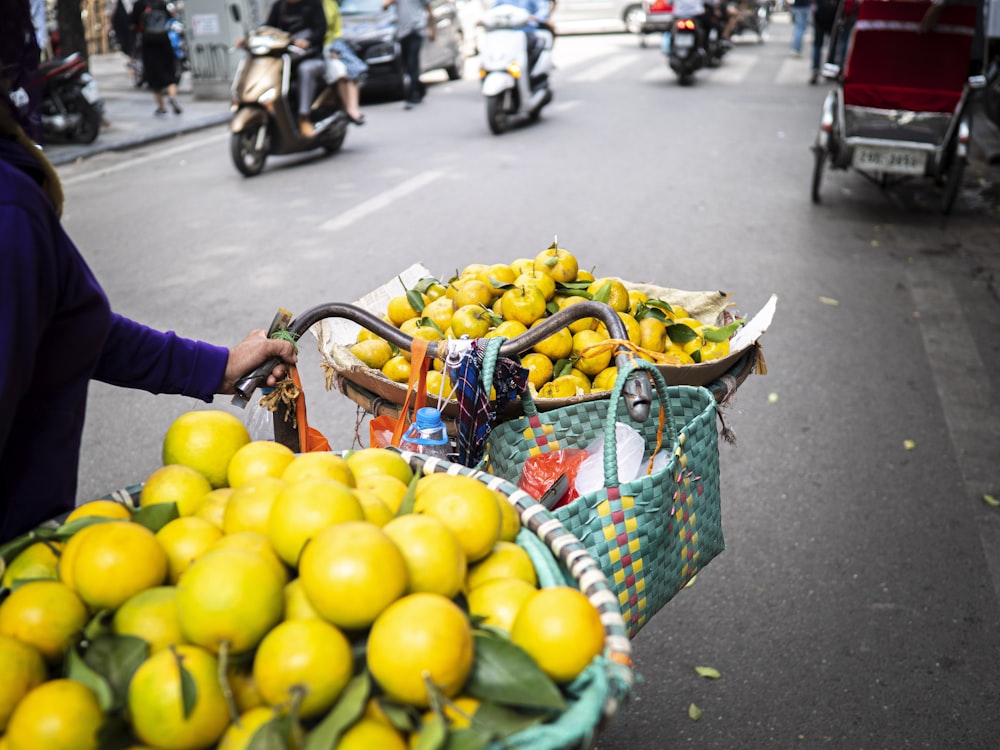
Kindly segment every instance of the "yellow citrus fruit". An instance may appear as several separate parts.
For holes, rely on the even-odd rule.
[[[510,632],[515,618],[521,607],[527,599],[534,595],[537,589],[529,583],[519,578],[499,578],[485,582],[468,592],[467,599],[470,615],[484,617],[483,623]]]
[[[223,531],[228,534],[244,531],[255,531],[259,533],[267,534],[270,512],[276,498],[289,485],[285,480],[273,477],[260,477],[249,481],[240,487],[235,488],[226,505],[223,516]]]
[[[309,601],[302,586],[301,579],[295,578],[287,583],[284,588],[284,612],[283,619],[287,621],[299,619],[309,619],[321,617]]]
[[[280,716],[280,712],[269,706],[258,706],[241,713],[238,721],[232,723],[226,730],[215,750],[247,750],[257,731],[267,723]]]
[[[628,293],[630,305],[629,308],[629,312],[634,316],[639,306],[639,305],[648,301],[649,297],[644,293],[637,290],[633,290],[629,289]]]
[[[573,341],[573,335],[567,326],[560,329],[553,334],[534,345],[533,350],[546,356],[554,362],[569,356],[572,351]],[[534,327],[542,322],[541,318],[531,326]]]
[[[0,634],[0,674],[3,678],[0,682],[0,733],[4,732],[13,710],[28,692],[46,680],[46,667],[42,655],[35,647],[12,636]]]
[[[626,331],[627,338],[632,344],[641,345],[641,334],[640,325],[634,316],[627,312],[617,311],[618,316],[621,319]]]
[[[550,247],[535,255],[534,262],[535,267],[548,273],[557,281],[564,283],[577,280],[578,274],[578,262],[574,255],[565,249],[554,246]]]
[[[442,520],[429,515],[408,514],[394,518],[382,529],[396,544],[402,553],[406,564],[408,579],[407,593],[432,592],[451,598],[458,594],[464,584],[467,568],[465,553],[456,535]]]
[[[83,517],[91,517],[95,516],[127,520],[132,518],[132,510],[124,504],[113,500],[102,499],[87,502],[76,507],[66,518],[67,523]]]
[[[393,512],[389,507],[373,490],[359,488],[354,490],[355,495],[362,508],[364,519],[380,527],[384,527],[394,516]]]
[[[538,287],[531,284],[526,284],[506,290],[501,297],[501,306],[503,318],[507,320],[515,320],[529,326],[537,320],[545,316],[546,310],[546,300],[543,293]]]
[[[337,750],[407,750],[407,744],[395,728],[370,718],[362,717],[345,731],[341,736],[337,744]]]
[[[525,581],[533,586],[537,586],[537,574],[531,559],[526,550],[513,542],[498,541],[487,556],[469,568],[467,576],[467,586],[471,590],[491,580],[502,578],[518,578]]]
[[[233,454],[227,469],[228,486],[235,489],[252,479],[265,476],[281,478],[285,469],[295,457],[295,453],[283,444],[267,440],[258,440],[244,445]]]
[[[406,294],[401,294],[390,299],[387,305],[387,315],[392,324],[397,327],[405,321],[418,316],[419,312],[412,306],[408,297]],[[426,297],[424,301],[426,304]]]
[[[537,390],[541,389],[543,385],[551,380],[554,368],[552,360],[544,354],[537,352],[532,352],[522,356],[520,364],[528,370],[528,381]]]
[[[168,561],[168,581],[175,584],[193,561],[210,549],[222,535],[222,530],[209,521],[195,516],[188,516],[175,519],[167,523],[154,535],[166,553]]]
[[[513,542],[516,538],[521,528],[521,522],[519,513],[517,509],[505,496],[500,493],[495,493],[501,512],[501,528],[499,539],[504,541]]]
[[[607,391],[612,390],[617,379],[617,367],[612,365],[602,370],[593,377],[592,386],[592,391]]]
[[[434,593],[418,593],[408,595],[390,605],[373,623],[368,637],[367,664],[373,677],[391,699],[421,707],[429,706],[429,696],[425,680],[429,679],[445,696],[452,697],[460,692],[471,670],[473,661],[473,646],[471,625],[464,612],[450,599]]]
[[[140,591],[162,584],[168,575],[168,559],[166,553],[151,530],[139,524],[125,521],[114,521],[95,525],[82,542],[73,562],[73,580],[75,589],[80,597],[92,610],[105,609],[116,609],[129,598]]]
[[[553,379],[541,387],[538,391],[539,398],[546,398],[555,399],[570,398],[578,395],[579,382],[576,378],[570,375],[564,375]]]
[[[650,316],[646,316],[639,321],[640,337],[639,345],[644,349],[655,352],[664,352],[667,344],[666,329],[665,323],[654,317]]]
[[[494,296],[492,286],[474,277],[456,282],[456,290],[452,300],[456,310],[467,305],[478,306],[491,304]]]
[[[319,531],[334,524],[352,520],[364,520],[364,512],[352,489],[335,480],[323,478],[302,479],[284,488],[273,503],[268,522],[268,535],[276,552],[283,561],[292,567],[296,565],[303,548]]]
[[[500,510],[492,490],[476,479],[458,475],[443,475],[448,479],[435,483],[416,496],[414,511],[437,517],[447,525],[458,538],[470,564],[486,556],[499,538],[501,523]]]
[[[178,645],[185,642],[181,632],[176,605],[176,588],[172,586],[158,586],[139,592],[124,602],[116,611],[112,620],[112,626],[115,634],[134,636],[146,641],[149,646],[149,653],[154,654],[172,645]]]
[[[225,644],[232,654],[251,651],[282,616],[284,581],[264,556],[242,548],[224,548],[210,551],[195,561],[177,584],[177,609],[182,633],[189,642],[217,652]]]
[[[237,450],[250,441],[250,436],[242,421],[232,414],[219,410],[196,410],[180,415],[169,427],[164,437],[162,453],[163,464],[182,464],[200,471],[215,489],[226,485],[228,463]]]
[[[267,535],[260,532],[249,531],[223,535],[214,545],[213,549],[241,548],[251,551],[265,559],[275,573],[283,582],[287,582],[289,575],[288,569],[279,557]]]
[[[195,510],[194,516],[207,520],[222,530],[224,515],[226,505],[233,492],[232,488],[220,488],[211,491],[204,497]]]
[[[144,482],[140,497],[140,506],[145,507],[163,503],[173,503],[177,505],[178,514],[182,516],[191,515],[204,498],[213,488],[208,479],[200,472],[191,467],[179,464],[169,464],[154,471]]]
[[[376,448],[363,448],[347,455],[346,461],[359,487],[366,486],[361,480],[373,476],[387,475],[395,478],[407,486],[414,475],[408,462],[397,453],[386,449]]]
[[[365,521],[349,521],[323,529],[303,551],[299,563],[299,576],[309,601],[324,619],[344,629],[351,630],[367,627],[389,605],[405,592],[407,584],[406,562],[398,547],[382,529]]]
[[[427,393],[432,396],[437,396],[448,397],[450,386],[445,383],[445,378],[441,372],[430,368],[427,374],[426,381],[426,385]]]
[[[83,542],[100,523],[96,523],[78,530],[65,544],[60,555],[58,565],[59,580],[75,591],[74,570],[74,565],[77,552],[82,546]],[[121,522],[112,520],[111,523]]]
[[[599,350],[595,348],[608,339],[595,331],[584,330],[573,335],[573,355],[579,358],[574,362],[576,367],[589,376],[594,376],[610,365],[613,353],[612,348],[604,347]]]
[[[386,340],[378,338],[373,338],[362,341],[356,343],[350,347],[350,351],[369,368],[373,369],[380,370],[393,355],[392,348]]]
[[[730,352],[730,342],[728,339],[720,342],[706,340],[701,350],[701,358],[703,362],[726,357]]]
[[[32,544],[17,555],[4,570],[2,581],[2,585],[7,588],[12,588],[15,581],[37,579],[46,579],[59,580],[58,567],[62,543],[45,541]]]
[[[401,331],[414,338],[421,338],[431,341],[440,341],[443,337],[442,331],[437,328],[429,319],[422,317],[418,317],[406,321],[399,327]],[[409,352],[401,352],[402,356],[409,358]]]
[[[534,258],[523,257],[519,257],[508,264],[515,274],[516,275],[521,275],[535,268],[535,263]]]
[[[587,289],[588,293],[595,297],[602,297],[607,289],[608,298],[605,302],[617,311],[624,312],[628,312],[630,305],[630,301],[628,291],[620,279],[609,277],[602,277],[591,282]]]
[[[267,706],[257,687],[252,674],[252,662],[245,665],[241,664],[235,665],[231,663],[227,668],[226,681],[232,694],[237,710],[242,714],[258,707],[265,707],[273,711],[272,707]]]
[[[105,719],[97,697],[90,688],[79,682],[69,679],[55,679],[39,685],[25,695],[10,716],[5,737],[11,750],[99,750],[98,733]]]
[[[373,492],[383,502],[393,515],[397,513],[409,487],[397,478],[390,476],[365,476],[360,481],[359,488]]]
[[[453,315],[450,327],[455,339],[467,335],[471,338],[483,338],[492,325],[492,318],[493,312],[479,305],[464,305],[457,308]]]
[[[346,460],[340,456],[329,452],[319,451],[297,455],[284,471],[281,478],[290,483],[296,482],[303,479],[321,477],[335,480],[350,487],[354,487],[354,476]]]
[[[218,676],[218,663],[216,657],[206,649],[191,645],[179,645],[153,655],[139,666],[129,684],[127,702],[131,726],[140,740],[154,747],[175,750],[196,750],[213,746],[220,739],[230,722],[229,710]],[[187,714],[184,697],[190,689],[184,686],[184,673],[192,682],[196,697]]]
[[[583,317],[568,324],[569,329],[574,334],[582,330],[594,330],[598,325],[598,320],[593,317]],[[560,310],[564,310],[576,304],[589,301],[587,298],[577,295],[571,295],[564,298],[560,303]]]
[[[441,297],[432,301],[427,305],[422,313],[423,317],[428,318],[442,331],[446,330],[450,325],[452,316],[457,308],[453,299],[445,297]]]
[[[389,380],[399,383],[407,383],[410,375],[410,362],[408,358],[401,353],[390,358],[380,370]]]
[[[671,341],[668,341],[664,351],[664,353],[675,360],[670,364],[679,365],[691,365],[695,363],[690,354],[684,350],[682,346]]]
[[[510,339],[525,333],[529,328],[519,321],[509,320],[505,320],[488,331],[485,338],[502,337]]]
[[[556,281],[550,274],[536,268],[527,270],[514,279],[513,284],[516,286],[523,284],[532,284],[538,287],[547,301],[551,301],[554,297],[556,292]]]
[[[578,396],[581,393],[586,394],[591,392],[592,388],[592,384],[590,378],[584,373],[576,368],[572,368],[568,375],[576,380],[577,392]]]
[[[353,664],[351,646],[344,634],[330,623],[318,618],[285,621],[275,626],[261,641],[256,651],[253,666],[254,679],[262,696],[272,706],[289,705],[297,696],[299,714],[304,718],[314,717],[327,711],[334,703],[352,676]]]
[[[576,281],[585,282],[583,281],[591,282],[595,280],[594,275],[591,270],[580,269],[577,274]]]
[[[511,641],[525,650],[548,676],[558,683],[566,683],[576,678],[604,648],[604,632],[599,613],[583,593],[566,585],[538,590],[523,603],[511,627]]]

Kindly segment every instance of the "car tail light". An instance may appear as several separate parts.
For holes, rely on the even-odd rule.
[[[664,0],[655,0],[650,6],[650,11],[657,13],[668,13],[672,11],[672,4],[667,2]]]

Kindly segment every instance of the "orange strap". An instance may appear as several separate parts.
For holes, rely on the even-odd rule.
[[[409,415],[409,406],[412,395],[414,398],[413,413],[426,405],[426,378],[430,363],[430,359],[425,356],[429,341],[419,337],[414,337],[411,346],[411,366],[406,397],[393,432],[392,445],[398,446],[404,433],[412,418]]]
[[[331,447],[328,441],[320,431],[308,425],[304,392],[296,366],[288,366],[288,374],[299,388],[299,394],[296,400],[296,415],[300,444],[299,449],[300,453],[331,451]]]

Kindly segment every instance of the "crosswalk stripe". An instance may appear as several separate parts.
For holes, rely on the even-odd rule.
[[[634,57],[623,55],[618,56],[611,57],[574,75],[568,79],[572,82],[595,82],[606,78],[621,69],[630,65],[634,62]]]
[[[735,55],[729,54],[723,60],[720,67],[706,71],[708,77],[713,83],[734,84],[741,84],[750,71],[760,60],[760,55]]]
[[[790,58],[783,61],[773,81],[779,85],[787,85],[792,84],[801,85],[807,81],[810,73],[810,64],[805,56],[802,58]]]

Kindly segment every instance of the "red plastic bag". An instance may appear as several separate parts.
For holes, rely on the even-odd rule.
[[[564,473],[568,480],[568,489],[551,504],[546,502],[547,507],[556,508],[567,504],[578,497],[575,487],[576,474],[580,466],[589,454],[586,450],[569,448],[540,454],[528,458],[524,465],[518,484],[519,488],[537,499],[541,499]]]

